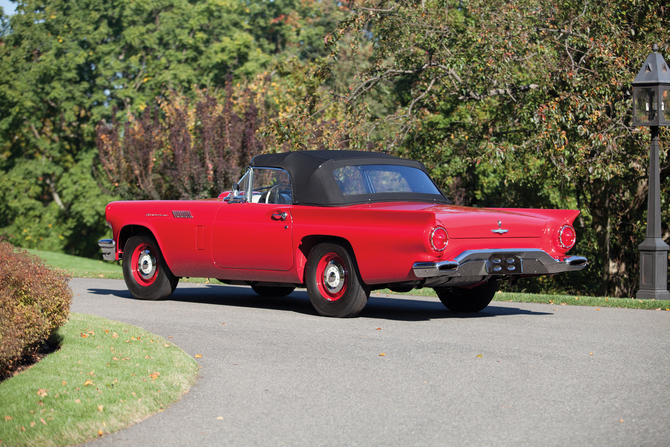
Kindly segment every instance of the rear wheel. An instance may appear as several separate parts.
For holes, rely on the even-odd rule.
[[[472,288],[435,288],[436,293],[443,304],[450,310],[457,312],[479,312],[488,306],[495,294],[498,288],[498,281],[490,281]]]
[[[295,288],[294,286],[266,286],[252,285],[252,290],[260,296],[267,297],[281,297],[286,296],[293,292]]]
[[[124,247],[123,272],[125,282],[130,292],[135,298],[147,300],[160,300],[169,297],[176,288],[179,279],[173,275],[166,263],[155,240],[149,235],[143,234],[129,238]]]
[[[353,317],[359,314],[366,305],[370,292],[363,283],[352,256],[346,248],[336,243],[323,243],[314,247],[311,252],[307,263],[305,283],[311,303],[319,314],[332,317]]]

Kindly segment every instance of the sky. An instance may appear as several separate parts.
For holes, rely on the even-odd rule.
[[[15,10],[16,3],[11,2],[8,0],[0,0],[0,7],[2,7],[5,15],[13,14],[14,10]]]

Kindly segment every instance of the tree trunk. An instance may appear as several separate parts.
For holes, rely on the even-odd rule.
[[[596,235],[598,259],[596,260],[595,264],[600,266],[601,270],[600,275],[601,280],[599,290],[600,296],[607,296],[609,292],[611,277],[610,248],[611,227],[610,222],[610,197],[608,189],[608,184],[604,182],[593,183],[592,196],[590,202],[590,208]]]

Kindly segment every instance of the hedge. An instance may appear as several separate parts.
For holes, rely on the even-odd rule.
[[[38,257],[16,248],[0,237],[0,377],[5,376],[23,356],[35,353],[67,319],[72,298],[72,293],[67,283],[70,278],[61,271],[49,269]]]

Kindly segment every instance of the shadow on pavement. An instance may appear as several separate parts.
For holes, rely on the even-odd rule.
[[[261,297],[247,287],[206,284],[190,285],[186,287],[178,287],[167,301],[186,302],[205,304],[276,310],[316,316],[316,312],[312,306],[305,290],[297,290],[285,297]],[[511,307],[496,306],[494,302],[481,312],[473,313],[461,313],[449,311],[436,298],[426,297],[417,297],[405,298],[396,296],[390,297],[375,296],[373,292],[366,306],[359,316],[365,318],[383,319],[403,321],[420,321],[450,318],[481,318],[514,315],[553,315],[549,312],[537,312]],[[88,293],[95,295],[110,295],[126,299],[135,300],[127,289],[122,290],[102,288],[89,288]]]

